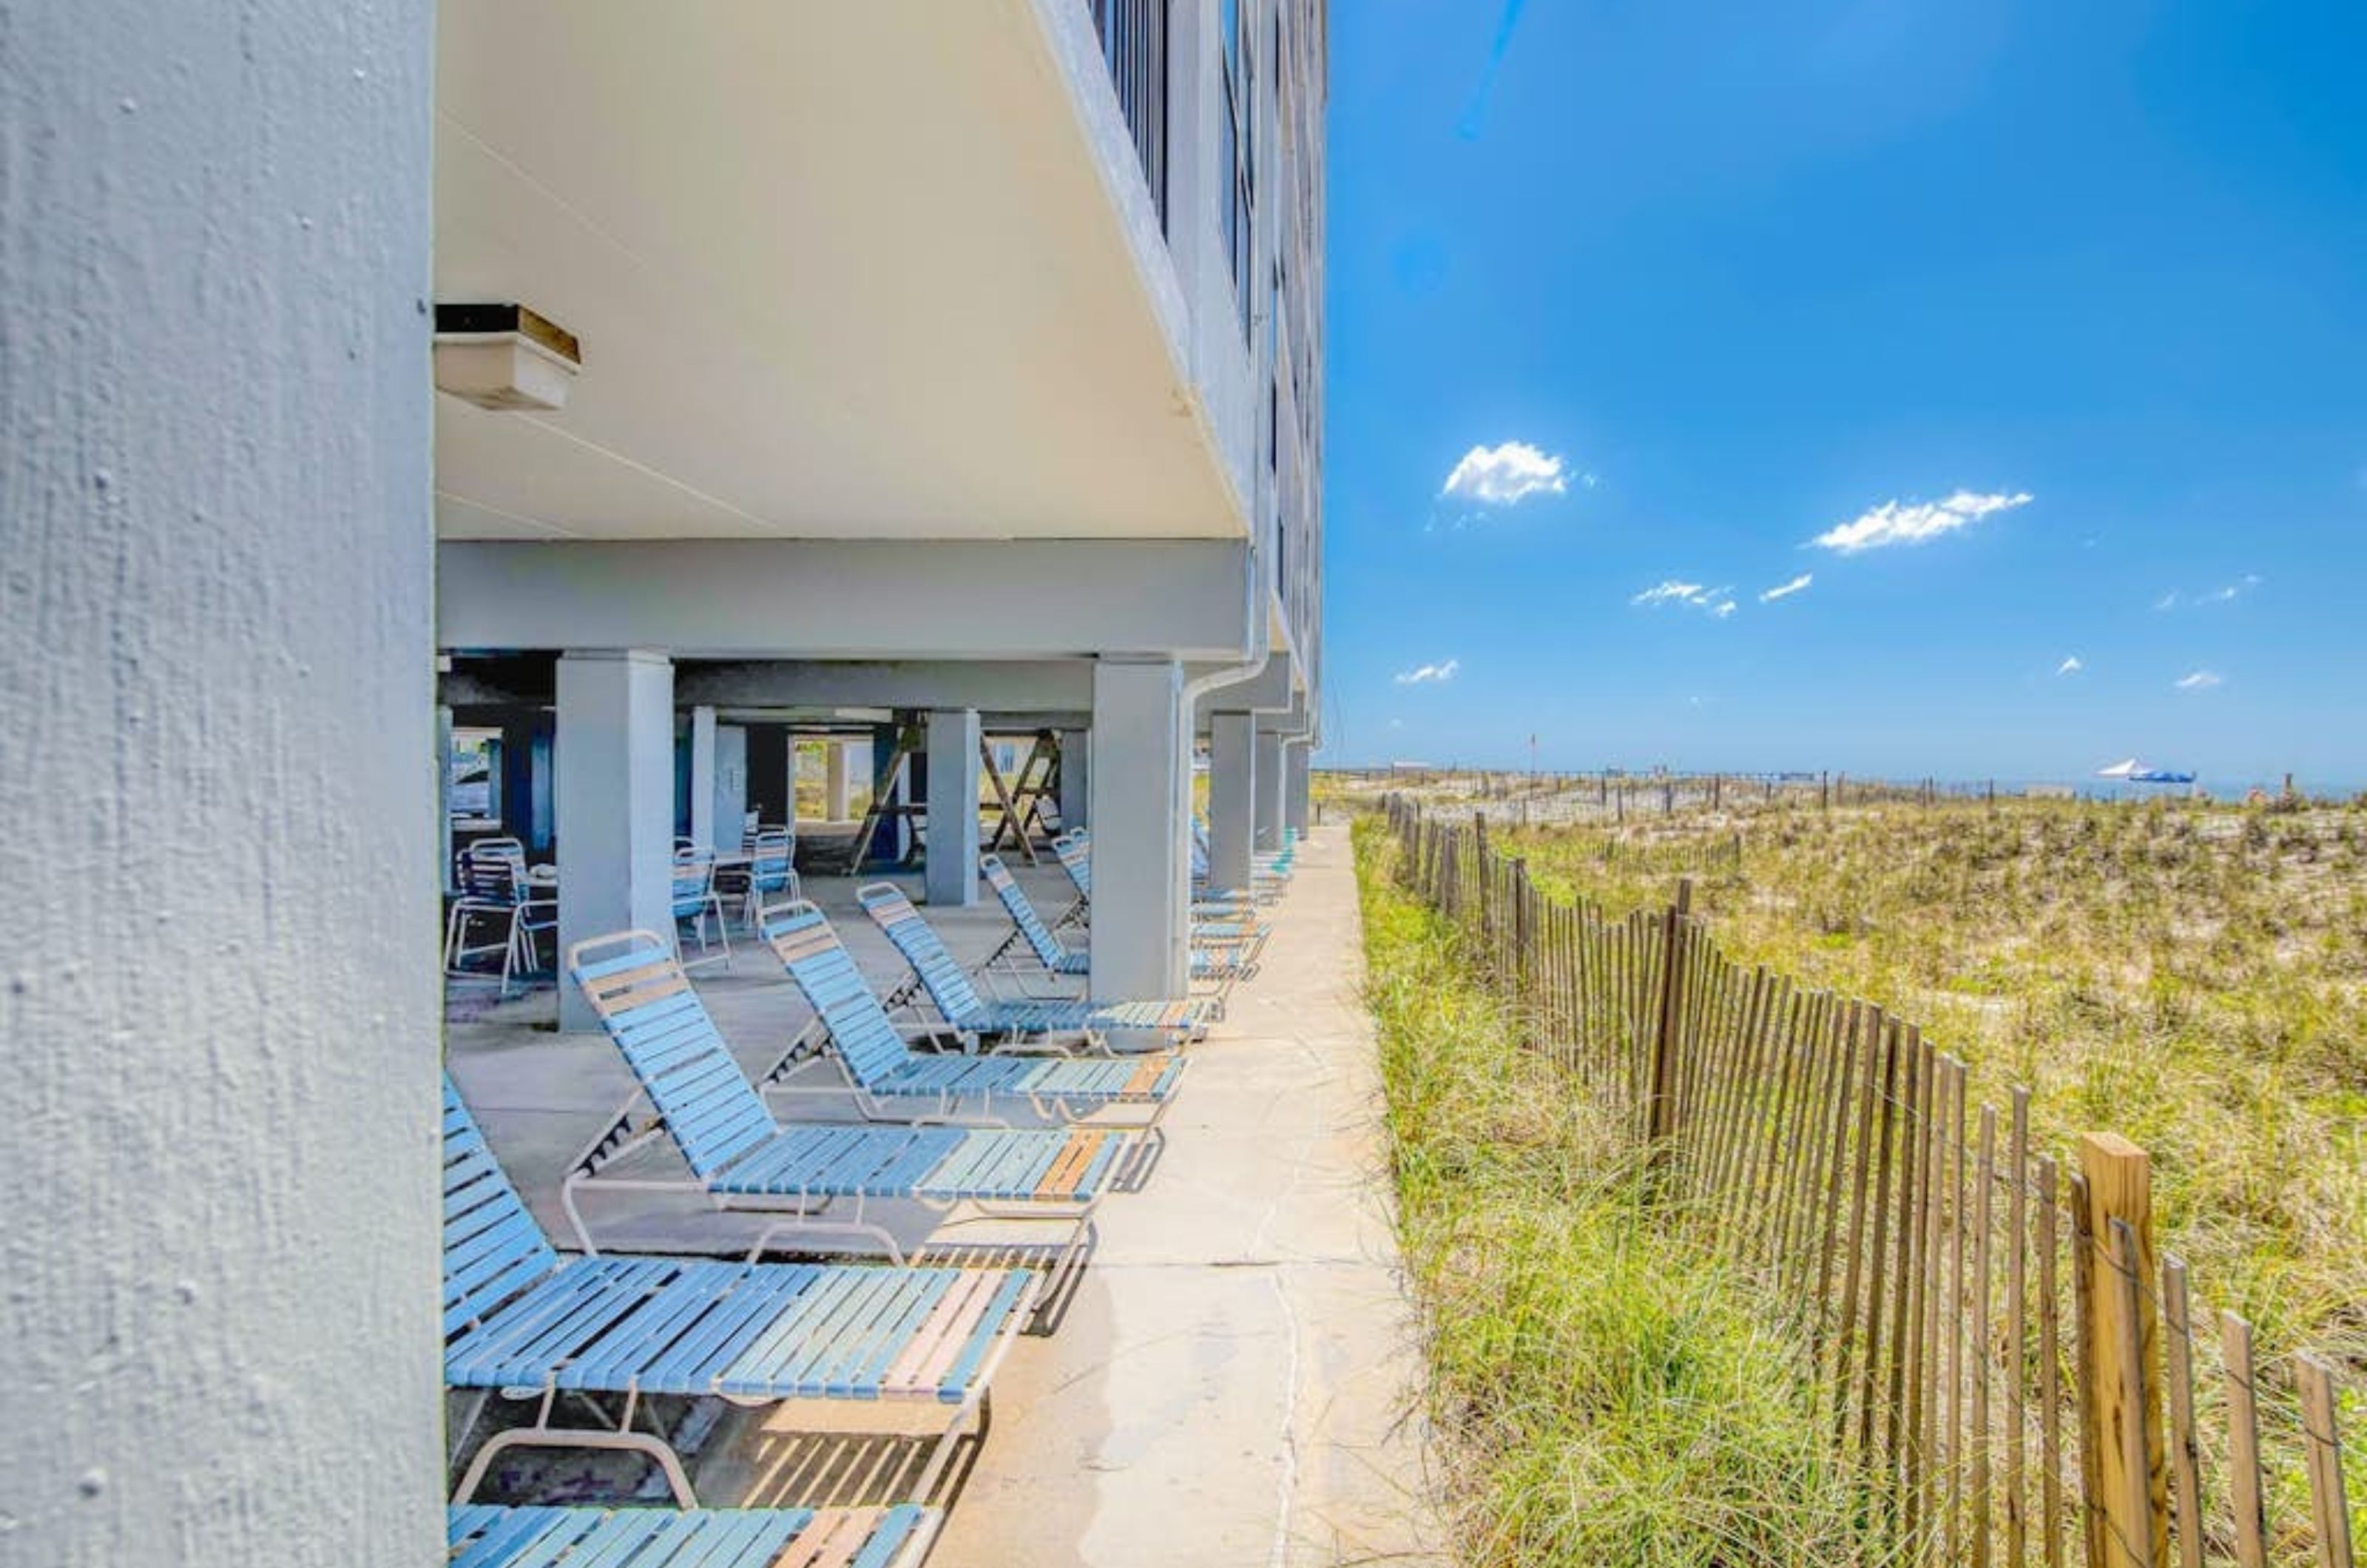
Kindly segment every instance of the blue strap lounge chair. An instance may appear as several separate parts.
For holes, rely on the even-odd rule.
[[[1090,951],[1068,947],[1045,921],[1020,884],[997,855],[981,855],[980,872],[1014,922],[1014,932],[987,960],[988,967],[1002,963],[1022,945],[1031,952],[1046,976],[1060,978],[1085,978],[1090,973]],[[1195,948],[1191,956],[1192,982],[1211,986],[1218,1017],[1232,986],[1255,975],[1255,961],[1233,956],[1230,949],[1213,947]]]
[[[1295,859],[1295,838],[1285,829],[1283,849],[1252,854],[1251,887],[1218,896],[1231,897],[1246,892],[1255,902],[1269,902],[1281,896],[1292,874]],[[1196,815],[1193,818],[1191,843],[1192,874],[1195,886],[1205,889],[1211,877],[1211,845],[1207,825]]]
[[[1272,930],[1256,914],[1247,900],[1239,902],[1195,900],[1191,909],[1191,942],[1195,950],[1224,949],[1238,961],[1253,961]],[[1053,841],[1056,856],[1078,893],[1077,900],[1058,924],[1089,923],[1092,889],[1090,839],[1083,830]]]
[[[582,1506],[510,1506],[463,1504],[448,1509],[448,1568],[765,1568],[841,1562],[851,1568],[918,1568],[943,1523],[943,1510],[909,1504],[884,1508],[685,1509]]]
[[[748,1080],[682,969],[654,932],[633,931],[581,942],[570,950],[569,969],[641,1087],[578,1157],[561,1185],[561,1204],[584,1251],[595,1250],[579,1202],[586,1190],[689,1190],[704,1194],[717,1208],[787,1215],[757,1243],[760,1249],[779,1235],[802,1243],[841,1235],[880,1246],[892,1262],[923,1260],[928,1249],[909,1254],[888,1227],[868,1221],[866,1205],[874,1199],[910,1201],[934,1212],[939,1233],[980,1219],[1042,1221],[1059,1225],[1064,1242],[1049,1253],[1049,1275],[1056,1281],[1090,1241],[1091,1216],[1104,1196],[1138,1171],[1141,1152],[1130,1132],[1107,1128],[1026,1129],[825,1122],[782,1125]],[[660,1140],[670,1141],[688,1178],[622,1174],[637,1153]],[[655,1124],[641,1126],[636,1114],[645,1103],[655,1114]]]
[[[760,932],[813,1007],[844,1082],[835,1092],[850,1096],[858,1112],[879,1121],[954,1116],[971,1107],[991,1117],[998,1104],[1025,1107],[1047,1121],[1075,1122],[1122,1111],[1136,1113],[1130,1124],[1153,1129],[1173,1101],[1186,1062],[1170,1052],[1100,1059],[917,1053],[911,1049],[818,908],[800,900],[768,908],[760,915]],[[789,1092],[819,1092],[793,1080],[805,1063],[796,1042],[765,1079]]]
[[[1096,1051],[1108,1032],[1120,1032],[1181,1044],[1206,1037],[1212,1008],[1204,1001],[1190,999],[1097,1003],[1073,998],[985,999],[929,924],[896,885],[881,882],[858,888],[857,900],[908,962],[938,1015],[951,1028],[972,1040],[1021,1042],[1079,1034]]]
[[[662,1438],[634,1427],[638,1403],[650,1396],[718,1397],[745,1405],[803,1399],[943,1404],[952,1409],[914,1493],[926,1497],[965,1425],[984,1423],[988,1382],[1031,1309],[1038,1280],[1026,1269],[781,1264],[655,1257],[562,1257],[554,1250],[488,1147],[447,1075],[444,1081],[444,1279],[442,1299],[447,1385],[477,1393],[464,1434],[492,1391],[527,1391],[543,1402],[535,1423],[487,1438],[459,1488],[457,1501],[470,1497],[496,1455],[519,1444],[632,1450],[658,1462],[685,1506],[695,1502],[678,1458]],[[557,1427],[550,1416],[561,1392],[623,1396],[623,1414],[613,1428]]]

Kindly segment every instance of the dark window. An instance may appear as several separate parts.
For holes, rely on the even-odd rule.
[[[1166,152],[1167,0],[1090,0],[1108,69],[1155,207],[1164,226],[1167,215]]]
[[[1220,167],[1230,168],[1230,188],[1222,209],[1222,229],[1244,337],[1249,337],[1251,321],[1251,255],[1254,209],[1254,62],[1240,18],[1240,0],[1223,0],[1220,13],[1222,32],[1224,118],[1221,128]]]

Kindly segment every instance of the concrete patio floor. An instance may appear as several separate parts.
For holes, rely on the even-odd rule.
[[[1018,1342],[995,1383],[993,1429],[931,1560],[941,1568],[1008,1564],[1317,1564],[1445,1562],[1425,1476],[1415,1326],[1398,1266],[1383,1165],[1375,1041],[1358,997],[1362,948],[1346,829],[1333,825],[1305,844],[1258,977],[1234,990],[1227,1020],[1199,1046],[1166,1126],[1170,1142],[1145,1191],[1114,1197],[1101,1211],[1099,1248],[1056,1334]],[[451,1070],[496,1151],[557,1241],[569,1246],[556,1195],[561,1172],[631,1090],[623,1063],[605,1039],[553,1034],[549,991],[485,1010],[459,1000],[448,1031]],[[768,953],[751,947],[725,972],[702,971],[697,987],[744,1066],[762,1072],[809,1016]],[[761,1222],[709,1214],[692,1201],[640,1197],[597,1200],[589,1215],[603,1247],[711,1251],[753,1234]],[[763,1422],[750,1420],[711,1444],[697,1476],[706,1502],[763,1501]],[[811,878],[807,886],[877,985],[902,978],[900,960],[854,906],[852,882]],[[964,962],[979,960],[1011,929],[991,897],[976,909],[926,911]],[[1060,872],[1019,871],[1047,914],[1066,905]]]

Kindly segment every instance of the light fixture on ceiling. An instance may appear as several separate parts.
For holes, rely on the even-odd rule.
[[[570,387],[582,364],[581,345],[574,335],[528,308],[515,303],[438,303],[436,310],[435,382],[436,388],[483,408],[497,411],[558,411],[565,406]]]

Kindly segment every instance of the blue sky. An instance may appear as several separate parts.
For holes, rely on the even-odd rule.
[[[1327,452],[1327,758],[1525,764],[1532,733],[1546,767],[1829,768],[1900,776],[2071,778],[2131,754],[2229,784],[2293,769],[2318,787],[2367,783],[2367,6],[1989,0],[1715,6],[1537,0],[1349,0],[1331,8]]]

